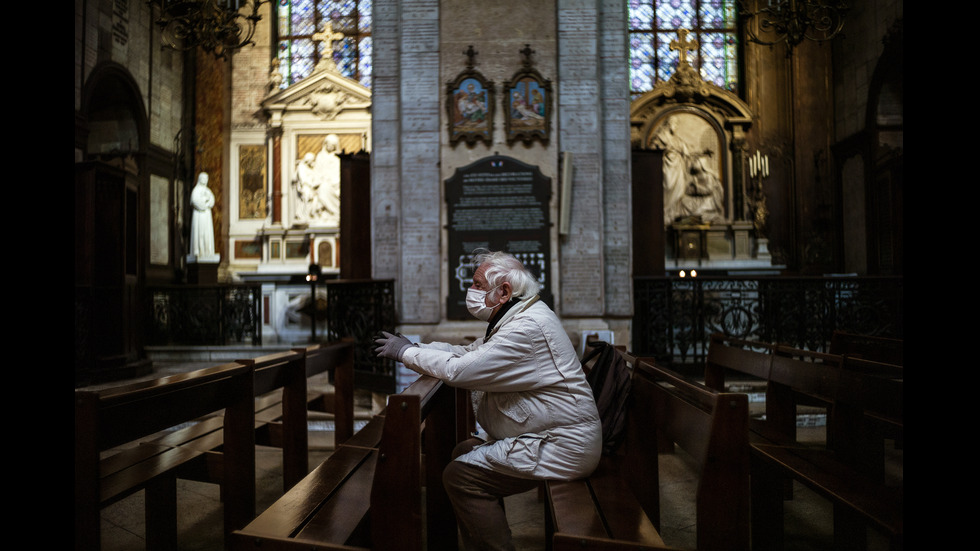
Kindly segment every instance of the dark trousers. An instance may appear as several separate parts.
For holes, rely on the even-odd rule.
[[[456,515],[465,551],[513,551],[514,547],[503,504],[503,497],[528,491],[540,485],[540,480],[514,477],[457,461],[451,461],[443,472],[443,482]],[[454,458],[464,454],[483,441],[477,439],[469,439],[457,445],[453,453]]]

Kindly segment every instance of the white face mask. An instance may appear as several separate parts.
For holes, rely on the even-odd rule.
[[[492,314],[494,307],[486,306],[486,296],[488,292],[497,288],[496,286],[488,291],[480,290],[471,287],[467,290],[466,299],[466,305],[469,312],[475,317],[483,321],[488,321]]]

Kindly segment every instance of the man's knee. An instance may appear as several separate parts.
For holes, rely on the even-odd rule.
[[[476,438],[470,438],[457,444],[452,453],[452,458],[455,459],[460,456],[464,455],[480,444],[485,443],[481,440]]]
[[[465,464],[458,461],[450,461],[443,471],[442,476],[443,484],[446,491],[450,496],[452,496],[457,493],[460,487]]]

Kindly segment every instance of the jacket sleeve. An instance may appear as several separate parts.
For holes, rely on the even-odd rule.
[[[412,347],[407,350],[402,358],[404,364],[417,372],[439,378],[454,386],[491,392],[518,392],[547,386],[563,380],[555,366],[548,344],[534,320],[522,320],[521,322],[505,324],[489,341],[480,343],[465,352],[441,350],[431,347]]]
[[[483,338],[481,338],[467,345],[455,345],[442,342],[418,343],[417,346],[421,348],[450,352],[461,355],[477,347],[483,343]]]

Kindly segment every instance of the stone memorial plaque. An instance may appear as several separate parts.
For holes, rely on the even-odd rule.
[[[550,271],[550,219],[551,179],[543,176],[538,167],[504,156],[491,156],[459,169],[445,182],[448,207],[448,236],[449,286],[447,302],[447,318],[454,320],[474,320],[465,307],[465,294],[472,281],[474,268],[471,257],[474,250],[480,248],[511,253],[525,264],[535,274],[542,285],[541,296],[549,306],[553,306],[549,277]]]

